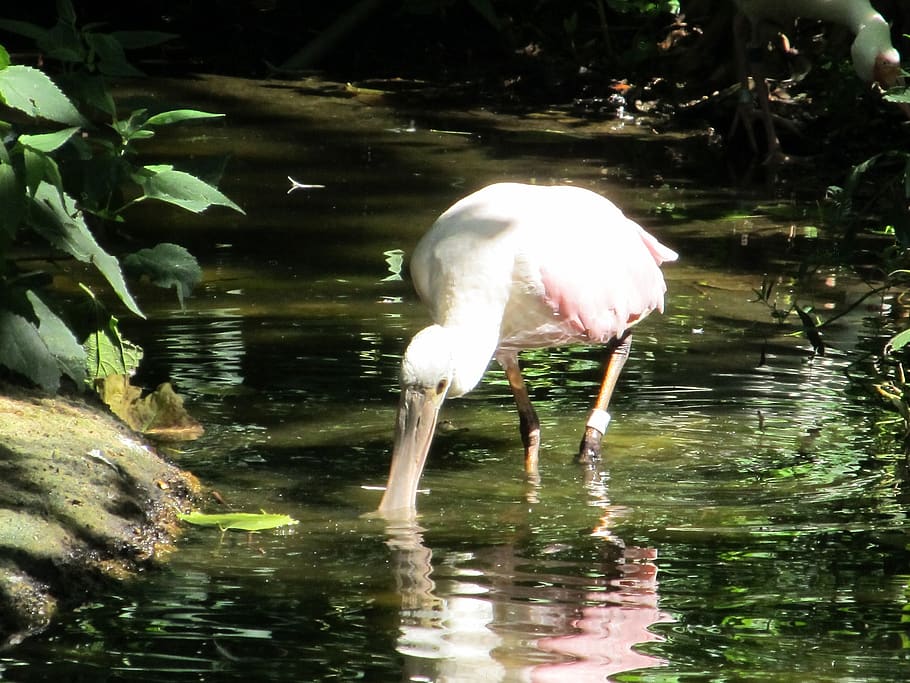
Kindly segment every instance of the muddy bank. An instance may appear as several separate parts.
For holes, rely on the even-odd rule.
[[[47,626],[59,610],[76,605],[113,583],[127,580],[166,551],[176,535],[176,512],[188,510],[199,488],[195,478],[161,459],[154,450],[110,416],[80,402],[59,398],[46,398],[0,384],[0,648],[19,642],[22,638]]]

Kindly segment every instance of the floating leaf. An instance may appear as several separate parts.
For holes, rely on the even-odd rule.
[[[212,205],[221,205],[243,213],[242,209],[213,186],[188,173],[176,170],[171,165],[144,166],[133,178],[142,187],[145,197],[156,199],[174,204],[195,213],[201,213]]]
[[[224,117],[224,114],[216,113],[211,113],[197,110],[185,109],[179,109],[160,113],[152,116],[145,122],[144,126],[167,125],[189,120]]]
[[[258,513],[241,513],[207,514],[195,512],[188,514],[179,514],[178,518],[191,524],[202,526],[216,526],[223,530],[260,531],[290,525],[298,524],[298,521],[287,515],[280,514]]]
[[[12,65],[0,71],[0,100],[10,107],[24,112],[30,116],[42,118],[70,125],[83,126],[87,123],[71,102],[50,78],[38,69],[20,65]]]

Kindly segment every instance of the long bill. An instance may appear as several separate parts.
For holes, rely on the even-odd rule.
[[[436,392],[432,389],[423,389],[416,387],[403,387],[396,422],[396,427],[390,471],[386,490],[378,509],[379,513],[387,517],[413,517],[416,512],[416,501],[417,489],[434,433],[439,410],[445,394]]]

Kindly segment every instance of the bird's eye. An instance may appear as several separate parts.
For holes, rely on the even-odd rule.
[[[441,394],[445,392],[447,388],[448,384],[448,380],[444,378],[437,383],[436,390],[437,394]]]

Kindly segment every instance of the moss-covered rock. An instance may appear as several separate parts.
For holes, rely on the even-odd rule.
[[[0,385],[0,647],[14,643],[47,625],[59,609],[78,604],[111,582],[128,580],[136,570],[152,562],[170,546],[177,532],[176,513],[188,511],[199,490],[195,478],[162,459],[150,446],[107,414],[80,401],[47,397]]]

